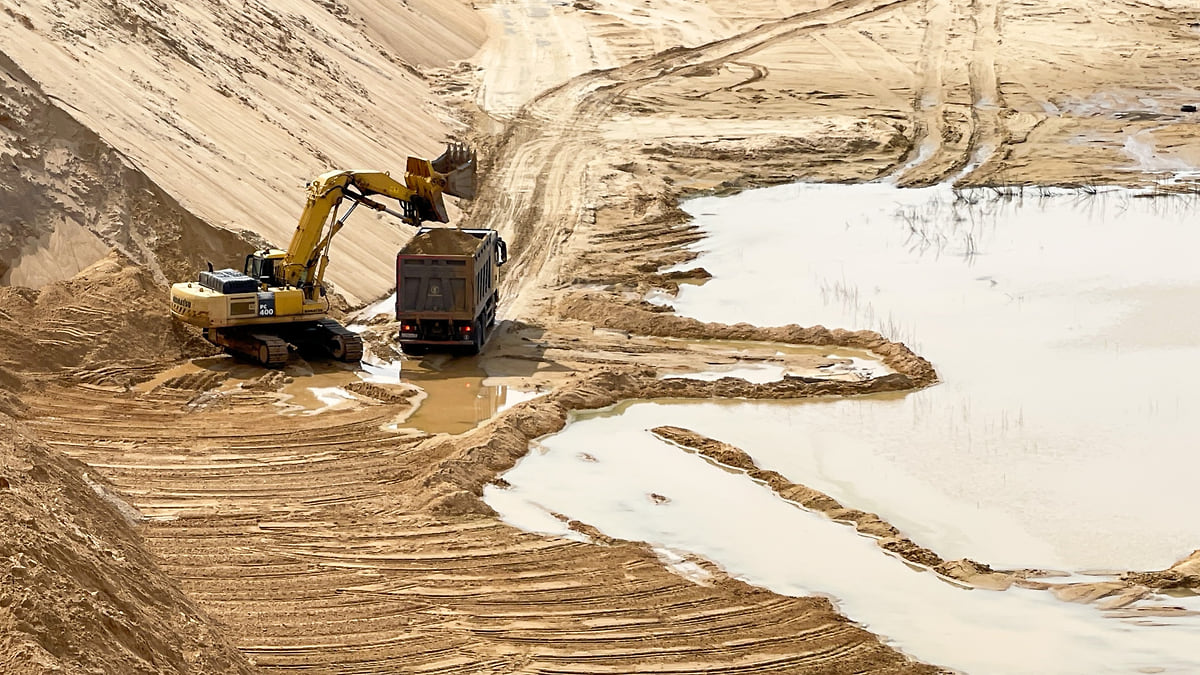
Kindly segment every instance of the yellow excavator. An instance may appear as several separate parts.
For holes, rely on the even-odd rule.
[[[361,337],[330,317],[324,277],[331,241],[358,205],[394,215],[410,225],[419,226],[422,221],[449,222],[442,194],[471,200],[475,194],[475,155],[464,145],[452,142],[441,156],[432,161],[409,156],[403,183],[380,171],[343,170],[324,173],[308,185],[306,204],[287,251],[270,248],[248,254],[242,272],[231,269],[201,271],[197,281],[172,284],[170,295],[172,316],[203,329],[206,340],[270,368],[286,364],[290,345],[304,352],[324,354],[341,361],[358,362],[364,349]],[[397,211],[374,199],[380,197],[395,199],[400,207]],[[352,203],[339,218],[339,208],[346,199]]]

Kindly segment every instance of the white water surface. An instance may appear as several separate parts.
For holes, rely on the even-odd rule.
[[[506,520],[529,530],[574,537],[559,517],[582,520],[611,536],[649,542],[658,549],[705,557],[746,581],[786,594],[829,594],[844,613],[918,659],[970,673],[1200,673],[1200,625],[1195,617],[1117,619],[1093,606],[1062,603],[1047,592],[962,590],[885,554],[870,539],[784,501],[740,473],[727,471],[648,434],[652,426],[677,425],[740,446],[762,466],[829,494],[848,506],[875,512],[947,558],[969,557],[1000,567],[1034,567],[1072,571],[1163,568],[1200,546],[1194,421],[1200,412],[1200,320],[1192,309],[1200,298],[1200,269],[1189,262],[1200,242],[1189,198],[1141,199],[1124,190],[1090,195],[1048,191],[1005,200],[986,193],[959,195],[944,187],[909,191],[879,184],[854,186],[794,185],[687,203],[705,233],[696,262],[715,274],[705,285],[682,287],[674,303],[680,313],[708,321],[870,328],[907,343],[936,364],[944,383],[915,394],[788,402],[641,402],[575,417],[564,431],[541,440],[505,478],[510,489],[487,488],[485,498]],[[1197,599],[1157,598],[1148,603],[1197,609]]]
[[[759,384],[782,381],[787,373],[786,369],[783,365],[764,363],[749,363],[743,364],[716,365],[702,371],[679,373],[664,374],[661,379],[691,379],[703,381],[713,381],[728,377],[742,379],[748,382]]]
[[[567,529],[560,517],[581,520],[614,537],[648,542],[659,551],[688,552],[716,562],[731,575],[786,595],[830,594],[841,612],[920,660],[975,674],[1057,673],[1200,673],[1200,623],[1195,616],[1152,619],[1154,625],[1108,617],[1092,606],[1062,603],[1049,593],[1016,588],[1002,592],[962,589],[884,553],[873,541],[840,524],[789,503],[740,472],[729,471],[653,436],[646,429],[663,424],[693,425],[706,411],[699,406],[640,403],[574,417],[563,431],[542,439],[504,478],[510,487],[487,486],[484,500],[507,521],[526,530],[576,538],[582,536]],[[675,560],[663,562],[683,574]],[[705,584],[703,574],[691,578]]]
[[[833,495],[850,506],[876,512],[946,558],[971,557],[997,566],[1063,569],[1162,569],[1199,548],[1200,438],[1200,311],[1200,230],[1194,197],[1140,198],[1123,189],[1090,194],[1045,190],[1004,198],[992,191],[957,193],[946,187],[907,190],[884,184],[824,185],[798,184],[685,203],[705,234],[694,262],[715,276],[703,286],[682,286],[674,303],[679,313],[706,321],[814,325],[879,331],[932,360],[944,383],[908,396],[792,403],[757,403],[708,424],[713,436],[741,447],[766,466]]]

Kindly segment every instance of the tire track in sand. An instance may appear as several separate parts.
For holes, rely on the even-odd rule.
[[[590,163],[601,155],[598,125],[609,118],[612,106],[631,91],[661,79],[741,59],[776,42],[809,32],[853,22],[908,4],[915,0],[846,0],[764,24],[746,32],[694,48],[675,48],[618,68],[584,74],[539,95],[520,110],[488,154],[492,162],[483,173],[485,181],[468,218],[469,225],[497,227],[510,243],[510,257],[501,286],[503,317],[513,319],[534,313],[534,308],[549,301],[548,295],[571,280],[561,278],[562,264],[558,261],[578,223],[591,211],[578,195],[587,195],[594,179],[589,170]]]
[[[974,20],[975,30],[970,71],[971,91],[975,103],[972,108],[974,123],[970,142],[971,152],[970,162],[959,178],[959,182],[970,184],[973,175],[986,179],[1000,169],[1004,158],[1003,147],[1008,140],[1001,112],[1006,108],[1000,85],[996,62],[1000,47],[1000,23],[999,0],[973,0],[975,9]]]
[[[305,416],[280,416],[269,394],[239,391],[207,408],[190,405],[197,392],[162,388],[140,396],[97,389],[53,387],[31,401],[31,426],[47,443],[94,467],[116,495],[142,512],[140,532],[159,563],[204,610],[227,625],[232,639],[264,672],[363,673],[663,673],[878,672],[932,672],[903,658],[836,613],[825,599],[784,597],[717,576],[704,586],[672,573],[642,545],[613,542],[606,545],[526,534],[483,514],[439,518],[411,506],[423,489],[423,473],[445,456],[441,445],[420,442],[420,436],[384,429],[397,409],[384,405]]]
[[[1002,104],[995,62],[999,44],[999,0],[925,0],[926,26],[921,51],[923,81],[913,102],[915,134],[909,160],[894,175],[897,184],[915,187],[929,185],[952,179],[957,183],[969,181],[969,177],[986,164],[987,171],[995,170],[992,159],[1003,144],[1004,132],[999,112]]]

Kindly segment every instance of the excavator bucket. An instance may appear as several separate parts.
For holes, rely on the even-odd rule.
[[[453,196],[465,199],[473,199],[476,194],[476,185],[475,178],[477,161],[475,152],[470,149],[466,144],[454,142],[447,145],[446,151],[430,163],[433,169],[444,176],[446,181],[443,192]]]

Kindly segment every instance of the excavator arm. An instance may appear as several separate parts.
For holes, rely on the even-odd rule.
[[[463,145],[451,144],[443,155],[432,161],[409,157],[403,181],[377,171],[334,171],[322,175],[308,185],[305,206],[287,251],[267,248],[248,254],[242,274],[230,269],[201,271],[198,281],[176,283],[171,286],[171,313],[182,321],[204,329],[205,340],[271,368],[285,365],[289,357],[290,345],[303,350],[316,349],[344,362],[358,362],[363,352],[362,338],[330,317],[320,298],[325,294],[323,282],[331,242],[351,212],[360,205],[389,213],[415,226],[424,221],[449,222],[442,194],[468,199],[475,195],[475,155]],[[396,200],[399,211],[384,205],[387,200]],[[344,201],[350,205],[338,216]]]
[[[468,199],[475,197],[475,156],[465,145],[451,144],[443,155],[432,161],[409,156],[403,183],[383,172],[351,170],[334,171],[323,174],[308,185],[306,203],[283,261],[280,280],[283,284],[303,288],[311,299],[319,293],[328,259],[329,245],[352,210],[360,204],[372,209],[390,213],[415,226],[424,221],[449,222],[442,194]],[[398,201],[402,209],[397,213],[375,199],[375,195]],[[354,202],[339,220],[337,212],[343,201],[348,199]]]

